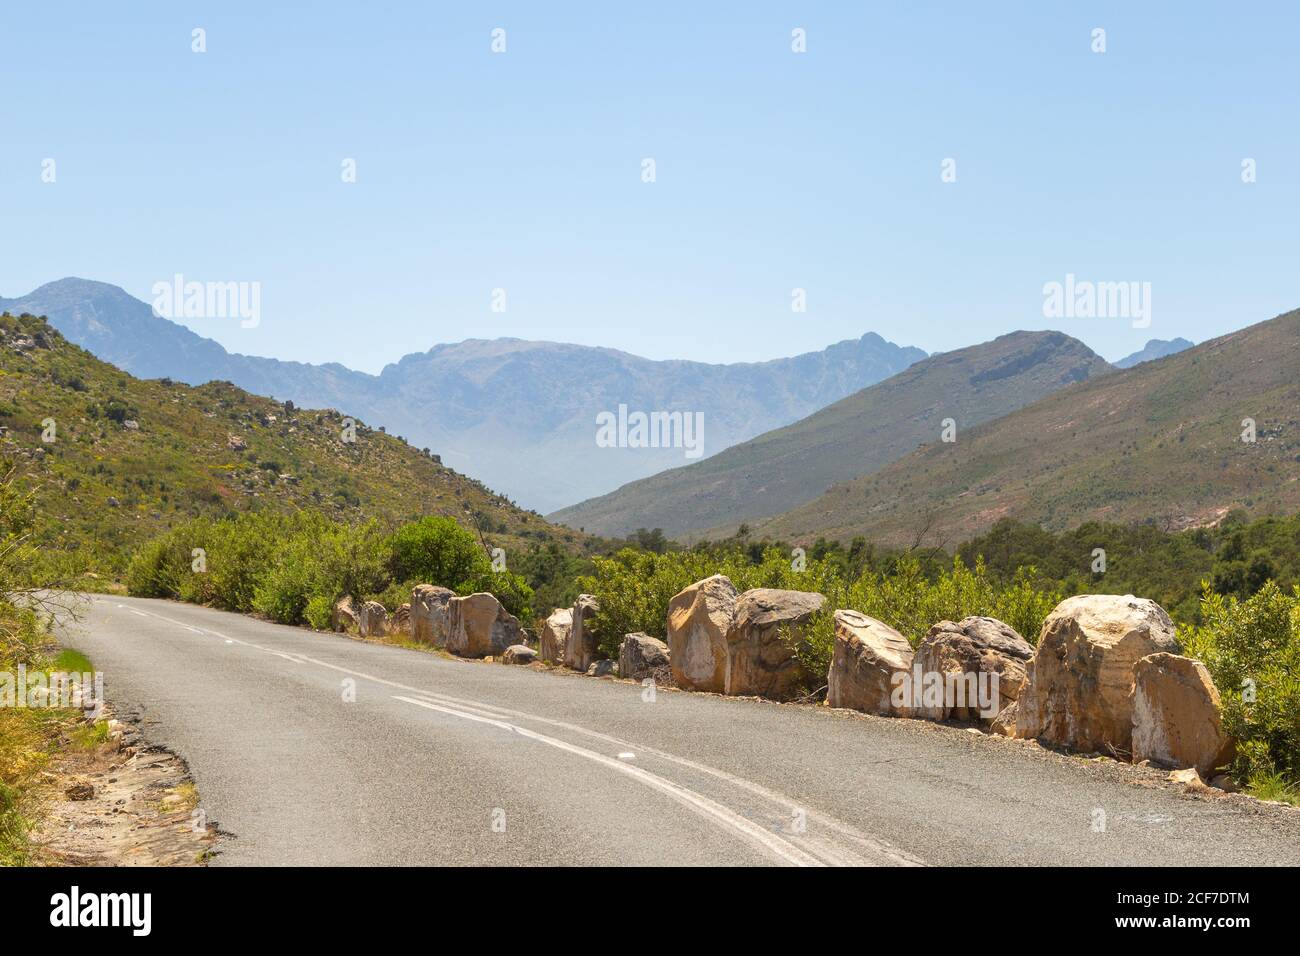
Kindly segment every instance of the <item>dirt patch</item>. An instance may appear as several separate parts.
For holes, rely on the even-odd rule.
[[[40,822],[32,836],[34,863],[50,866],[204,866],[212,852],[217,832],[198,808],[198,797],[187,767],[178,756],[144,741],[134,718],[115,719],[107,709],[98,723],[85,722],[75,729],[68,747],[62,749],[42,775]]]

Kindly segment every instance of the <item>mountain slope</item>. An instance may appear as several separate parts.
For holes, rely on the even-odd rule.
[[[1117,368],[1126,369],[1141,363],[1165,357],[1193,347],[1194,343],[1184,338],[1176,338],[1172,340],[1165,340],[1153,339],[1148,341],[1144,348],[1113,363]]]
[[[838,486],[817,499],[758,526],[759,534],[801,539],[824,535],[843,539],[860,534],[886,543],[909,544],[923,536],[928,544],[957,542],[988,529],[998,518],[1011,517],[1059,530],[1089,520],[1154,521],[1173,529],[1212,523],[1237,506],[1257,515],[1300,509],[1300,311],[1295,311],[1156,361],[1076,384],[1023,409],[958,436],[956,444],[932,442],[874,474]],[[1257,441],[1251,445],[1241,440],[1244,418],[1255,420]]]
[[[166,380],[138,380],[71,344],[40,318],[0,315],[0,453],[17,464],[40,488],[42,536],[47,543],[72,547],[92,541],[98,556],[104,559],[191,516],[264,508],[288,510],[309,506],[339,519],[377,517],[397,521],[425,514],[447,514],[504,544],[554,540],[567,548],[579,547],[585,539],[565,529],[557,529],[400,440],[358,423],[354,442],[345,441],[343,415],[334,411],[311,411],[250,394],[228,383],[214,382],[196,388]]]
[[[739,524],[774,515],[812,499],[832,485],[871,472],[938,437],[944,418],[954,418],[959,432],[1030,403],[1066,385],[1110,371],[1110,366],[1081,343],[1059,332],[1014,332],[987,343],[927,358],[891,378],[860,391],[789,426],[762,435],[701,462],[635,482],[612,493],[551,514],[549,519],[594,533],[623,534],[640,527],[661,527],[670,537],[689,538],[705,531],[731,531]]]
[[[562,507],[687,461],[681,449],[600,448],[595,444],[596,416],[625,404],[632,410],[703,412],[705,455],[793,421],[903,369],[926,355],[920,349],[899,347],[872,333],[821,351],[762,363],[721,365],[692,361],[653,361],[610,349],[510,339],[465,341],[406,356],[374,376],[333,364],[320,366],[234,354],[183,327],[154,315],[149,305],[108,284],[64,278],[19,299],[0,300],[0,309],[44,315],[70,340],[139,377],[169,377],[192,384],[224,379],[251,391],[313,407],[340,407],[442,455],[449,465],[540,511]]]

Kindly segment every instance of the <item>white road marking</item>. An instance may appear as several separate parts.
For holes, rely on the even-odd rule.
[[[823,866],[821,861],[781,838],[709,798],[665,778],[598,753],[511,723],[396,694],[394,699],[468,720],[487,724],[584,758],[629,776],[647,786],[659,790],[690,809],[730,828],[789,863],[798,866]]]

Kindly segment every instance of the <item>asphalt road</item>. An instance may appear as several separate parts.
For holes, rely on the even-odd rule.
[[[1157,773],[1069,758],[955,728],[813,708],[661,690],[649,701],[640,685],[466,661],[286,627],[195,606],[97,595],[63,641],[85,652],[105,677],[106,695],[115,708],[142,714],[145,736],[188,760],[206,813],[223,831],[215,864],[683,864],[783,865],[1034,864],[1300,864],[1300,813],[1229,799],[1198,799],[1162,785],[1140,786]]]

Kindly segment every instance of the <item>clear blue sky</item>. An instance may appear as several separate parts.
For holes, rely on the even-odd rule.
[[[65,274],[109,281],[147,300],[153,283],[180,271],[189,279],[262,282],[262,324],[249,330],[228,319],[189,323],[235,351],[371,369],[438,342],[503,335],[607,345],[656,358],[750,361],[810,350],[869,331],[932,351],[960,347],[1017,328],[1059,327],[1113,359],[1155,337],[1203,339],[1300,306],[1300,16],[1294,3],[651,3],[460,3],[308,4],[132,2],[5,4],[0,10],[5,62],[0,90],[0,295],[15,296]],[[1119,319],[1045,320],[1041,286],[1070,272],[1090,280],[1151,282],[1153,325],[1142,331]],[[791,288],[807,288],[808,314],[791,314]],[[791,28],[807,28],[808,53],[790,52]],[[507,29],[507,53],[489,52],[492,28]],[[191,53],[191,29],[206,28],[208,53]],[[343,158],[358,160],[358,183],[340,182]],[[507,313],[489,311],[492,288],[507,289]],[[1257,160],[1258,183],[1241,183],[1241,160]],[[957,183],[939,181],[943,158],[957,159]],[[1090,51],[1092,28],[1107,29],[1107,53]],[[657,183],[640,182],[642,158],[657,160]],[[42,159],[57,160],[57,183],[40,182]]]

